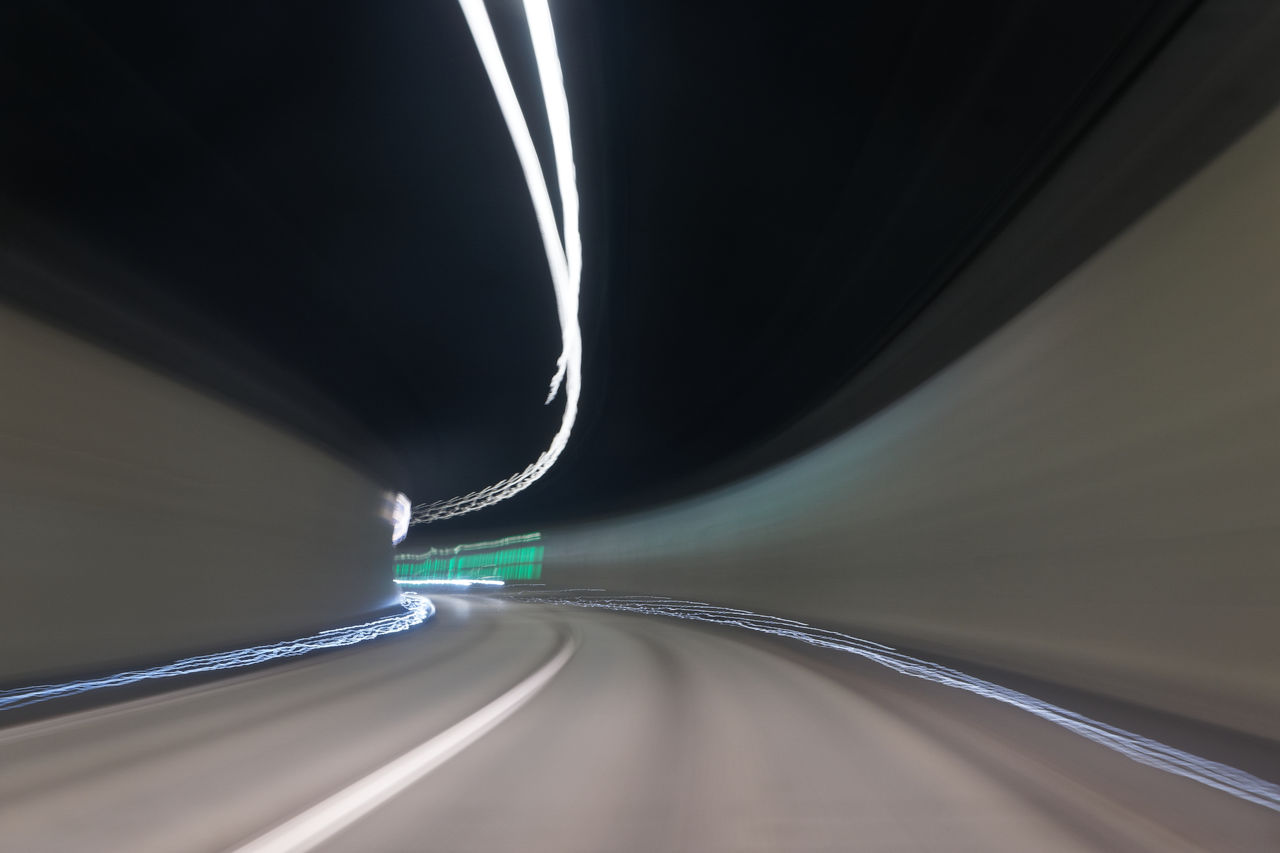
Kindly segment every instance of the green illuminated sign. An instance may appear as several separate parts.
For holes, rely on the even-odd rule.
[[[507,580],[531,580],[540,579],[544,547],[537,543],[542,539],[539,532],[485,542],[466,544],[444,549],[433,548],[425,552],[397,554],[393,575],[396,580],[496,579]]]

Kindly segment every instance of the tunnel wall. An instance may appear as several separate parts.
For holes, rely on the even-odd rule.
[[[1269,737],[1280,737],[1280,116],[1272,114],[997,333],[895,405],[813,452],[726,489],[640,515],[550,532],[546,538],[545,577],[550,583],[691,597],[798,617],[1029,674]]]
[[[391,527],[382,517],[384,492],[358,472],[290,434],[176,382],[9,309],[0,306],[0,683],[11,684],[271,640],[342,623],[393,602],[397,594],[390,579]]]

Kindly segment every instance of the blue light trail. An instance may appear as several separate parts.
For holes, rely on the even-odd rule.
[[[668,617],[724,625],[799,641],[814,646],[853,654],[902,674],[970,692],[1020,709],[1145,765],[1186,778],[1275,811],[1280,811],[1280,786],[1236,768],[1204,758],[956,670],[897,652],[891,647],[835,631],[816,628],[804,622],[763,615],[746,610],[656,596],[630,596],[614,597],[590,594],[598,590],[569,590],[573,597],[521,594],[521,600]]]
[[[390,615],[355,625],[331,629],[299,638],[225,652],[185,658],[169,664],[127,671],[99,678],[23,687],[0,691],[0,711],[105,688],[123,686],[143,681],[240,668],[323,650],[348,646],[403,631],[421,624],[434,615],[436,609],[430,599],[412,592],[402,592],[400,604],[404,613]]]

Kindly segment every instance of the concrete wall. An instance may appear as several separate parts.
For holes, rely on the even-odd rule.
[[[66,672],[83,672],[175,654],[218,649],[337,624],[391,602],[397,594],[390,580],[390,525],[380,517],[385,494],[376,484],[312,446],[231,407],[6,308],[0,307],[0,683],[13,684]]]
[[[546,534],[546,579],[552,583],[689,596],[844,626],[1101,692],[1274,738],[1280,736],[1280,115],[1273,114],[982,345],[895,405],[814,452],[733,487],[648,514]]]

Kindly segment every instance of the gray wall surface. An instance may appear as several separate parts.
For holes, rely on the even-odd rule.
[[[1266,736],[1280,738],[1280,114],[1273,114],[988,340],[901,401],[816,451],[727,489],[641,515],[546,533],[547,582],[691,597],[846,627],[1057,681]]]
[[[334,625],[393,602],[397,594],[390,579],[391,527],[381,516],[385,493],[360,474],[305,442],[173,381],[0,306],[0,684],[228,647]]]

